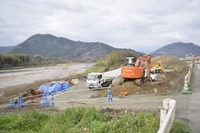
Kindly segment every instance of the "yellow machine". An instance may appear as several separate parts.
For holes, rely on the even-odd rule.
[[[157,61],[157,63],[154,67],[153,65],[153,69],[155,69],[155,72],[158,73],[163,72],[164,67],[163,66],[161,63],[163,61]]]

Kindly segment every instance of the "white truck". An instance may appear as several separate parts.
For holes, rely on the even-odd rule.
[[[155,69],[150,69],[150,77],[153,82],[157,80],[157,76],[156,71]]]
[[[105,79],[103,78],[103,74],[101,73],[97,73],[91,72],[93,73],[89,73],[87,76],[86,83],[87,88],[92,89],[92,88],[96,88],[107,87],[112,84],[112,79]]]

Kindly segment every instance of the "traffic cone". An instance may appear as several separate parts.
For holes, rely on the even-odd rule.
[[[188,85],[187,80],[185,80],[183,88],[182,94],[191,94],[193,92],[189,91],[189,89]]]
[[[112,102],[113,101],[112,96],[112,94],[111,87],[108,87],[108,92],[107,90],[108,97],[107,101],[108,99],[108,102]]]

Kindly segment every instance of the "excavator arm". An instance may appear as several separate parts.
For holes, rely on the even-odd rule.
[[[135,67],[139,67],[141,64],[141,62],[147,62],[147,77],[150,77],[151,61],[151,55],[149,54],[145,54],[147,55],[142,55],[138,57],[137,61],[135,63]]]

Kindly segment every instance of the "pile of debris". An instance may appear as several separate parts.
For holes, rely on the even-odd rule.
[[[12,99],[9,100],[15,101],[14,102],[16,106],[18,103],[18,99],[20,98],[24,100],[22,101],[29,103],[27,102],[32,102],[34,100],[42,97],[43,96],[47,96],[53,94],[55,94],[59,92],[68,91],[70,90],[70,86],[72,86],[76,84],[78,84],[78,79],[73,79],[70,81],[55,81],[41,85],[38,89],[34,89],[32,88],[28,89],[25,93],[19,94],[21,95]]]
[[[171,56],[159,56],[152,59],[152,66],[156,64],[158,61],[162,61],[164,68],[163,72],[159,73],[157,73],[157,80],[154,82],[147,82],[139,86],[134,83],[132,80],[124,82],[123,81],[121,77],[119,77],[114,80],[113,79],[112,91],[112,95],[115,96],[137,95],[142,94],[150,94],[163,95],[167,95],[176,92],[180,91],[181,88],[183,84],[185,74],[187,71],[187,64],[184,62],[175,57]],[[105,96],[106,96],[106,90],[102,90],[98,92],[98,95]],[[126,95],[124,94],[125,92],[126,94]]]

